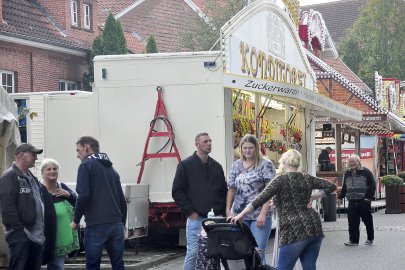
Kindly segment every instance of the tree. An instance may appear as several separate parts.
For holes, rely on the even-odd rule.
[[[124,54],[128,53],[125,36],[124,35],[120,22],[114,18],[111,12],[106,21],[104,29],[102,34],[94,39],[92,46],[92,50],[88,57],[88,73],[83,74],[83,84],[85,90],[91,90],[91,85],[94,80],[94,57],[97,55],[111,55]]]
[[[149,36],[146,47],[146,53],[158,53],[158,51],[156,41],[153,35]]]
[[[404,80],[405,78],[405,20],[402,18],[405,13],[405,2],[402,0],[370,0],[364,7],[360,16],[348,34],[339,46],[339,51],[343,60],[352,70],[358,74],[360,78],[368,84],[370,88],[374,89],[374,71],[378,71],[378,73],[384,77],[393,77]]]
[[[218,40],[220,36],[220,28],[246,5],[246,0],[228,0],[222,5],[223,1],[215,0],[208,0],[203,11],[210,18],[202,18],[200,17],[191,19],[187,25],[187,27],[180,32],[180,41],[183,47],[192,51],[206,51],[211,49]],[[219,49],[219,41],[214,48]]]

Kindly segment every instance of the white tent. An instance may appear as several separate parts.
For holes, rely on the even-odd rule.
[[[18,123],[17,108],[16,103],[11,99],[6,91],[0,85],[0,176],[4,170],[8,168],[14,160],[14,151],[16,146],[20,144],[20,135],[18,127]],[[0,220],[0,267],[4,267],[8,266],[9,257],[7,244],[4,239],[4,229],[3,225]]]
[[[18,127],[18,123],[17,108],[16,103],[11,99],[6,91],[0,86],[0,174],[11,165],[14,160],[14,151],[16,146],[20,144],[20,135]]]

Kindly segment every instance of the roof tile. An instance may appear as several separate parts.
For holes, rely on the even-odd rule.
[[[150,35],[154,35],[159,52],[164,52],[183,51],[179,38],[181,30],[188,25],[188,20],[197,16],[198,16],[185,2],[184,0],[146,0],[135,8],[130,11],[120,18],[119,18],[125,32],[134,32],[141,36],[143,40],[147,40]]]
[[[81,50],[89,49],[88,45],[68,37],[63,33],[54,27],[45,16],[38,11],[29,1],[23,0],[2,0],[3,8],[3,19],[4,23],[0,23],[0,35],[5,35],[17,38],[34,41],[57,46]]]
[[[317,11],[321,13],[330,34],[334,42],[338,44],[340,43],[347,32],[353,25],[359,16],[361,11],[362,6],[366,4],[368,0],[342,0],[340,1],[330,2],[321,4],[311,5],[301,7],[302,10],[308,10],[312,9]]]

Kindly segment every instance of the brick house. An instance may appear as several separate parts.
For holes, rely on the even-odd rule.
[[[45,91],[81,89],[82,74],[87,71],[87,55],[90,50],[92,41],[98,33],[98,17],[93,15],[97,13],[97,0],[92,0],[0,0],[0,84],[10,93],[19,93]]]
[[[191,1],[187,0],[58,0],[0,0],[0,84],[10,93],[20,93],[82,89],[82,78],[87,69],[87,56],[90,51],[93,40],[100,32],[110,11],[121,22],[127,42],[129,53],[143,53],[146,47],[147,39],[151,34],[155,37],[160,52],[169,52],[184,51],[179,40],[179,30],[187,26],[187,20],[194,17],[205,16],[202,11],[207,0]]]
[[[121,22],[127,42],[129,51],[133,53],[141,53],[145,52],[147,41],[150,35],[153,35],[156,41],[159,52],[178,52],[185,51],[180,42],[180,34],[182,30],[187,27],[190,19],[201,17],[205,18],[204,10],[207,0],[119,0],[98,0],[99,10],[99,21],[103,23],[110,12]],[[216,0],[222,4],[225,3],[225,0]]]

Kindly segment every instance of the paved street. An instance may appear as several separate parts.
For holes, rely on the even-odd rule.
[[[348,269],[352,270],[356,269],[379,270],[400,270],[404,269],[405,261],[404,253],[405,249],[404,245],[405,241],[405,214],[385,214],[385,209],[382,209],[374,214],[375,236],[375,240],[372,246],[366,246],[363,244],[366,239],[365,227],[361,225],[361,242],[359,246],[355,247],[347,247],[343,244],[348,238],[347,217],[343,213],[339,219],[338,217],[336,222],[324,222],[323,224],[326,237],[323,242],[320,256],[318,260],[318,269],[338,270],[343,269]],[[181,269],[184,257],[181,256],[175,259],[157,266],[146,268],[140,267],[135,269],[158,269],[162,270]],[[274,236],[269,241],[269,247],[273,246]],[[271,261],[270,250],[267,260]]]

